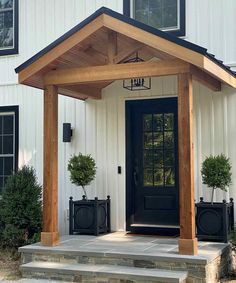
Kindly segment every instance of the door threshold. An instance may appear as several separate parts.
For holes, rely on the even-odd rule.
[[[169,229],[178,229],[181,227],[178,225],[172,225],[156,224],[131,224],[131,228],[132,227],[136,228],[135,227],[139,228],[137,227],[152,228],[161,228],[166,229],[164,228]]]

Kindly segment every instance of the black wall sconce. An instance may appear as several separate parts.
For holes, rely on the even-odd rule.
[[[71,138],[73,133],[71,126],[71,123],[63,123],[63,142],[71,142]]]

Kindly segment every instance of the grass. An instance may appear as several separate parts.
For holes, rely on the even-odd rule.
[[[20,278],[21,276],[19,269],[20,261],[20,254],[14,249],[0,249],[0,281],[1,279],[12,280],[16,280]]]

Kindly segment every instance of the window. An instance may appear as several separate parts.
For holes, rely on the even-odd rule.
[[[18,52],[18,0],[0,0],[0,55],[4,55],[17,54]]]
[[[123,0],[124,10],[124,15],[134,18],[139,21],[151,26],[173,34],[177,36],[185,36],[185,0]]]
[[[3,189],[7,179],[11,174],[17,170],[18,162],[18,106],[11,106],[7,107],[0,107],[0,196]]]

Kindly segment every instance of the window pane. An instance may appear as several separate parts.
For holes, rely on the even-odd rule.
[[[4,28],[12,28],[13,26],[13,9],[12,11],[8,11],[4,13]]]
[[[153,186],[153,169],[149,168],[144,168],[144,174],[143,178],[144,186]]]
[[[148,133],[144,133],[144,148],[147,149],[152,149],[153,145],[153,136],[152,132]]]
[[[13,0],[0,0],[0,9],[12,8],[13,6]]]
[[[145,150],[144,153],[144,167],[152,167],[153,165],[153,151],[151,150]]]
[[[3,129],[4,127],[3,132],[5,134],[13,134],[13,119],[14,119],[13,115],[8,115],[10,116],[3,116]]]
[[[9,135],[7,136],[3,136],[3,154],[13,154],[13,135]]]
[[[154,154],[154,166],[157,167],[162,167],[164,165],[163,162],[163,151],[161,150],[157,150],[159,151],[155,151]]]
[[[136,19],[141,22],[145,24],[148,24],[148,11],[143,10],[139,10],[135,12],[135,19]]]
[[[0,176],[0,196],[2,194],[3,190],[3,177]]]
[[[148,0],[136,0],[134,1],[135,9],[138,10],[144,10],[146,9],[147,11],[149,2]]]
[[[4,160],[4,175],[11,175],[13,172],[13,157],[5,157]]]
[[[153,130],[156,131],[163,131],[163,114],[154,114],[153,117]]]
[[[143,116],[143,127],[144,131],[151,131],[152,129],[152,114],[146,114],[144,115]]]
[[[150,10],[153,9],[159,8],[160,9],[162,4],[162,0],[149,0],[149,6]]]
[[[153,137],[154,148],[162,148],[163,146],[163,133],[161,132],[154,132]]]
[[[3,175],[4,173],[3,167],[4,169],[3,165],[4,166],[3,162],[4,158],[2,157],[0,157],[0,175]]]
[[[0,135],[0,154],[4,153],[3,152],[3,145],[2,140],[3,142],[3,137],[4,136]]]
[[[151,9],[149,15],[149,19],[148,23],[149,25],[154,27],[157,28],[161,28],[163,26],[162,23],[162,16],[161,9]]]
[[[174,168],[165,168],[165,185],[168,186],[174,186],[175,184],[175,175]]]
[[[163,186],[164,184],[164,170],[162,168],[158,168],[154,170],[154,186]]]
[[[174,146],[174,133],[172,132],[164,132],[164,142],[165,148],[173,148]]]
[[[169,6],[168,6],[164,8],[163,13],[164,18],[163,21],[164,21],[163,23],[163,27],[167,28],[170,27],[176,27],[178,26],[177,17],[177,7]]]

